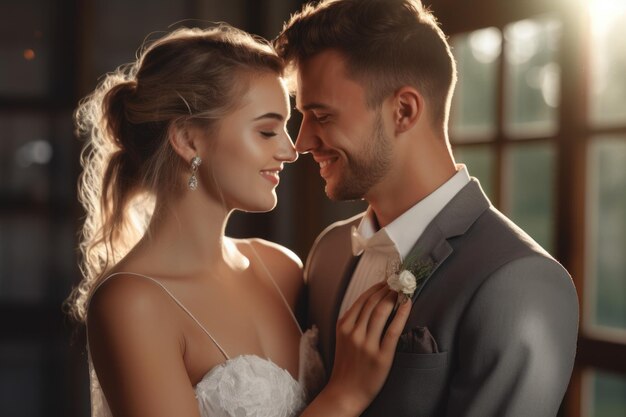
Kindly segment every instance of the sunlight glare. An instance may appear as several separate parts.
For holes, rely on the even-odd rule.
[[[502,41],[500,31],[495,28],[488,28],[480,30],[472,32],[469,36],[469,44],[471,48],[472,54],[477,61],[486,64],[494,62],[499,56],[501,52],[501,47]]]
[[[522,20],[508,25],[505,29],[505,38],[508,42],[507,50],[508,54],[507,59],[512,63],[517,65],[525,63],[535,55],[539,49],[539,35],[541,31],[540,24],[532,20]]]
[[[616,20],[623,19],[626,12],[626,1],[622,0],[587,0],[588,4],[588,9],[591,16],[592,30],[597,33],[605,32],[612,27]]]

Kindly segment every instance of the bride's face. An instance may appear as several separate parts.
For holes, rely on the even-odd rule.
[[[207,155],[208,182],[219,189],[217,197],[222,199],[228,209],[237,209],[247,211],[267,211],[273,209],[277,203],[276,188],[280,180],[280,173],[285,163],[295,162],[297,154],[286,129],[286,123],[290,116],[289,100],[283,79],[276,75],[267,73],[250,77],[249,88],[242,100],[242,104],[233,112],[222,120],[217,133],[211,138],[214,142],[211,155]]]

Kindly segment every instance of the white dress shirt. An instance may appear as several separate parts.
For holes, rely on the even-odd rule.
[[[457,173],[437,189],[405,212],[384,228],[378,230],[375,215],[369,206],[358,227],[353,230],[353,254],[356,256],[362,253],[361,257],[349,284],[341,306],[339,317],[350,307],[359,296],[374,284],[386,279],[409,253],[428,225],[447,204],[471,180],[465,165],[459,164]]]

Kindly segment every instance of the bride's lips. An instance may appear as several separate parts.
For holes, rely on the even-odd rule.
[[[283,168],[270,168],[272,169],[261,170],[260,172],[261,176],[267,180],[275,186],[279,184],[280,180],[279,174],[282,169]]]

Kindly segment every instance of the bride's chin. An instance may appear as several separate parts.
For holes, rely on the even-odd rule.
[[[277,205],[277,200],[274,195],[274,198],[263,201],[259,201],[249,204],[242,205],[237,209],[240,211],[254,213],[263,213],[272,211]]]

